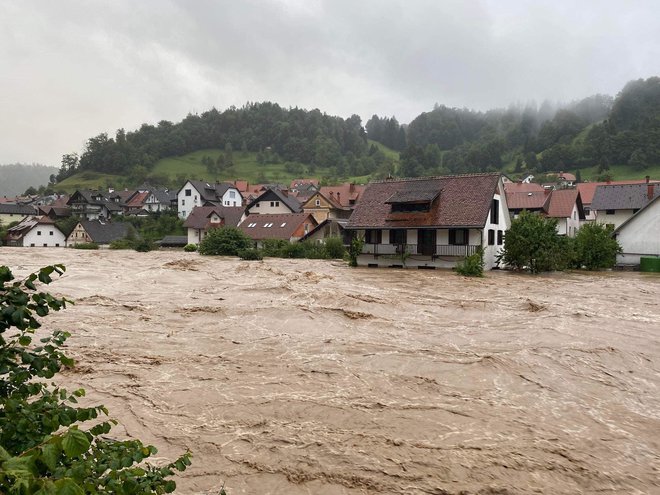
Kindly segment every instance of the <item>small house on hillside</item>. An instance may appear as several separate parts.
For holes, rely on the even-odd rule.
[[[639,266],[641,257],[660,257],[660,195],[656,195],[652,200],[614,230],[614,234],[623,251],[617,255],[617,265],[626,266]]]
[[[485,267],[491,270],[496,264],[496,257],[504,242],[504,234],[511,224],[503,185],[500,174],[474,174],[467,175],[375,181],[367,185],[347,225],[346,229],[365,239],[363,250],[357,261],[359,265],[382,267],[407,265],[411,267],[432,268],[440,267],[451,268],[459,261],[483,248]]]
[[[36,247],[64,247],[66,243],[65,236],[55,224],[53,220],[45,216],[40,217],[30,217],[25,219],[15,226],[7,230],[7,246]]]
[[[126,238],[132,231],[134,234],[134,229],[131,224],[123,222],[104,222],[100,220],[80,220],[66,239],[68,246],[75,246],[76,244],[95,243],[101,246],[107,246],[113,241]]]
[[[187,238],[189,244],[199,244],[204,238],[210,229],[226,226],[230,226],[234,227],[238,226],[244,214],[244,209],[240,207],[214,206],[208,206],[202,207],[198,206],[193,209],[183,225],[187,230]]]
[[[557,231],[559,235],[574,237],[581,223],[586,218],[579,191],[575,189],[539,190],[527,192],[512,192],[507,188],[506,193],[507,204],[512,218],[517,218],[523,210],[540,214],[557,220]]]
[[[257,247],[261,247],[262,240],[270,239],[276,239],[285,240],[292,242],[299,240],[315,228],[318,224],[312,215],[308,213],[290,213],[286,214],[268,214],[250,215],[238,226],[242,231],[256,243]]]

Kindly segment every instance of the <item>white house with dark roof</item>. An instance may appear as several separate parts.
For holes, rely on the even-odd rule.
[[[177,192],[177,206],[178,214],[180,218],[186,219],[195,206],[217,206],[240,207],[244,206],[241,194],[234,184],[226,183],[210,183],[202,181],[188,180],[181,189]]]
[[[467,175],[387,180],[372,182],[367,185],[345,229],[363,238],[365,242],[362,253],[357,260],[359,265],[378,267],[452,268],[465,257],[483,249],[485,268],[490,269],[496,265],[497,254],[503,248],[505,231],[510,227],[510,219],[501,174],[472,174]]]
[[[67,244],[65,236],[55,224],[53,220],[45,216],[40,217],[31,217],[27,218],[14,227],[8,229],[7,234],[7,245],[12,246],[35,247],[63,247]]]
[[[130,233],[135,231],[132,225],[126,222],[106,222],[99,220],[80,220],[66,239],[68,246],[75,246],[76,244],[95,243],[101,246],[107,246],[112,242],[127,237]]]
[[[660,194],[656,196],[632,216],[615,229],[613,234],[616,238],[622,248],[622,252],[617,255],[617,265],[640,265],[640,257],[660,257]]]
[[[298,213],[302,211],[302,207],[300,202],[295,197],[288,195],[288,193],[276,187],[270,187],[250,202],[246,208],[247,215],[260,214],[285,214]]]
[[[207,234],[210,229],[228,226],[237,227],[244,215],[244,209],[241,207],[217,206],[199,206],[194,208],[185,221],[183,225],[187,230],[187,238],[189,244],[199,244]]]
[[[591,211],[595,213],[595,221],[601,223],[609,225],[616,229],[645,206],[658,195],[660,195],[660,184],[650,182],[648,177],[646,183],[636,184],[623,184],[601,185],[596,188],[591,205]]]

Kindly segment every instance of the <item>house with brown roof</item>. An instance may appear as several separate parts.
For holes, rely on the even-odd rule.
[[[486,270],[495,267],[497,254],[503,248],[505,231],[510,227],[510,219],[501,174],[484,173],[480,174],[373,181],[367,185],[345,228],[364,239],[363,251],[358,260],[358,265],[380,267],[403,266],[423,268],[452,268],[459,261],[483,248]]]
[[[598,186],[595,191],[591,205],[591,209],[595,215],[595,221],[609,225],[616,229],[660,194],[660,183],[653,183],[647,178],[646,182],[639,184],[611,184]]]
[[[319,224],[310,213],[300,213],[276,214],[267,214],[251,215],[244,219],[239,228],[256,243],[257,247],[261,247],[262,241],[269,239],[275,239],[286,240],[290,242],[297,241],[314,229]]]
[[[342,206],[345,207],[354,208],[358,203],[362,194],[367,186],[350,183],[345,183],[334,186],[324,186],[320,188],[320,192],[325,196],[333,199]]]
[[[188,244],[199,244],[204,238],[210,229],[226,226],[230,226],[235,227],[239,225],[244,214],[244,209],[241,207],[217,206],[196,206],[189,214],[183,225],[187,230]]]
[[[512,218],[517,218],[523,210],[535,212],[548,217],[557,219],[557,231],[559,235],[574,237],[581,223],[586,219],[579,192],[575,189],[563,189],[522,192],[511,192],[507,188],[506,193],[507,204]]]
[[[302,209],[306,212],[311,213],[319,223],[329,219],[333,220],[342,219],[349,219],[353,209],[350,207],[341,205],[334,196],[327,197],[320,191],[315,191],[307,200],[302,203]]]

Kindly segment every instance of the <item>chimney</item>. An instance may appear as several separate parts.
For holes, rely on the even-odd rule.
[[[654,189],[655,185],[650,183],[650,176],[647,175],[645,178],[646,179],[647,189],[647,197],[650,202],[653,199],[654,195]]]
[[[340,192],[337,192],[337,201],[340,202]]]

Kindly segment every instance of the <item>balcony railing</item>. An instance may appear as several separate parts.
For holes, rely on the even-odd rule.
[[[437,257],[441,256],[456,257],[465,257],[473,254],[481,247],[477,245],[429,245],[407,244],[380,244],[364,243],[362,254],[371,254],[375,256],[388,255],[399,255],[404,253],[408,253],[412,255],[423,255]]]

